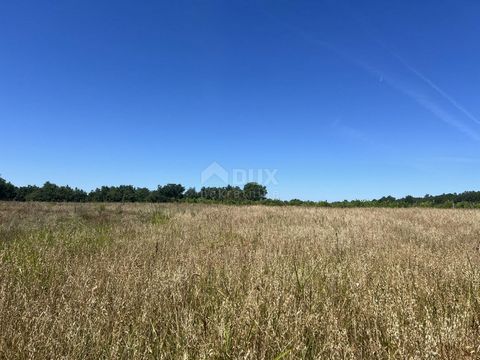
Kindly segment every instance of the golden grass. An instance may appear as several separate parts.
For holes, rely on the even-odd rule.
[[[154,205],[0,203],[0,359],[48,358],[85,359],[115,358],[132,359],[141,358],[190,359],[205,358],[288,359],[292,358],[373,359],[480,358],[480,211],[424,209],[332,209],[289,207],[188,205],[184,204]]]

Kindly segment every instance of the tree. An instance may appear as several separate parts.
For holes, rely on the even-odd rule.
[[[57,196],[58,186],[54,184],[47,181],[48,182],[45,182],[43,186],[32,192],[26,196],[26,200],[29,201],[58,201]]]
[[[242,189],[239,188],[241,187],[235,186],[235,187],[228,185],[228,186],[222,189],[222,196],[221,200],[234,201],[240,201],[244,199],[244,193]]]
[[[137,188],[136,191],[136,201],[141,202],[147,202],[149,198],[151,192],[150,191],[148,188]]]
[[[254,182],[252,182],[244,185],[243,191],[245,199],[253,201],[257,201],[265,199],[267,194],[267,190],[266,187]]]
[[[38,186],[33,186],[29,185],[27,186],[18,187],[16,190],[15,200],[18,201],[27,201],[31,194],[40,190]]]
[[[157,191],[160,199],[164,198],[168,201],[177,200],[182,198],[183,197],[183,193],[186,189],[180,184],[168,184],[164,186],[159,186]]]
[[[49,202],[47,201],[58,202],[82,202],[87,200],[87,196],[86,192],[77,188],[73,189],[69,186],[59,186],[50,182],[46,182],[41,188],[34,186],[28,186],[17,189],[17,193],[15,199],[21,201],[42,201]]]
[[[13,200],[15,197],[16,193],[16,189],[14,185],[0,177],[0,200]]]
[[[117,190],[121,199],[120,201],[123,202],[135,202],[136,200],[136,193],[135,188],[131,185],[122,185],[117,188]]]
[[[195,188],[190,188],[185,191],[184,196],[187,199],[195,199],[200,197],[200,195],[196,190]]]
[[[107,201],[107,195],[109,188],[106,186],[102,186],[101,188],[97,188],[89,193],[88,198],[89,201],[98,202],[102,202]]]
[[[396,201],[395,197],[391,196],[387,196],[385,197],[386,196],[382,197],[382,198],[378,200],[378,202],[385,203],[391,203]]]

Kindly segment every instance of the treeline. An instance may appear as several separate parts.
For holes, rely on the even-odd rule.
[[[316,206],[325,207],[338,207],[342,208],[355,207],[369,207],[404,208],[415,207],[438,208],[480,208],[480,191],[469,191],[458,194],[454,193],[444,194],[435,196],[427,195],[420,197],[407,196],[402,198],[396,198],[392,196],[383,197],[379,199],[367,200],[348,200],[332,202],[320,201],[321,202],[305,201],[295,199],[288,201],[288,205]]]
[[[267,191],[266,187],[256,183],[248,183],[241,188],[237,186],[215,187],[203,187],[198,191],[194,188],[185,189],[182,184],[170,184],[159,186],[154,190],[127,185],[113,186],[104,186],[88,192],[81,189],[62,186],[47,182],[41,187],[31,185],[18,187],[0,177],[0,200],[58,202],[150,202],[154,203],[167,202],[187,202],[241,204],[259,204],[285,206],[287,205],[300,206],[329,207],[383,207],[396,208],[419,207],[456,208],[480,208],[480,191],[470,191],[461,193],[445,194],[435,196],[429,195],[422,197],[407,196],[402,198],[397,198],[389,196],[371,200],[358,200],[330,202],[322,201],[317,202],[300,200],[296,199],[285,201],[267,198]]]
[[[235,202],[252,201],[261,201],[266,199],[267,191],[266,187],[256,183],[246,183],[243,188],[230,186],[224,187],[204,187],[198,191],[194,188],[190,188],[186,190],[184,186],[180,184],[169,184],[162,186],[159,185],[156,190],[151,190],[147,188],[141,188],[130,185],[110,186],[103,186],[87,193],[86,191],[68,186],[59,186],[50,182],[46,182],[42,187],[31,185],[18,187],[0,177],[0,200],[27,201],[60,202],[156,202],[193,201],[231,201]]]

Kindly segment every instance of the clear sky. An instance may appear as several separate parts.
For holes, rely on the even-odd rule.
[[[215,161],[232,174],[233,169],[267,169],[275,172],[276,184],[269,184],[271,197],[321,200],[364,199],[390,195],[419,195],[480,189],[480,1],[474,0],[371,1],[231,0],[154,1],[56,0],[10,0],[0,2],[0,175],[18,185],[41,184],[48,180],[89,190],[98,186],[126,184],[151,187],[173,181],[200,188],[202,171]]]

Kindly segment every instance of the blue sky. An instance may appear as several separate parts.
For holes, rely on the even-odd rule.
[[[480,2],[472,0],[376,1],[317,0],[313,1],[262,0],[126,1],[79,0],[37,1],[14,0],[0,2],[0,175],[18,185],[41,184],[48,180],[89,190],[104,184],[128,184],[151,187],[170,182],[201,187],[201,171],[215,161],[231,173],[236,169],[275,169],[277,184],[269,184],[271,197],[320,200],[365,199],[390,194],[397,196],[480,190]]]

